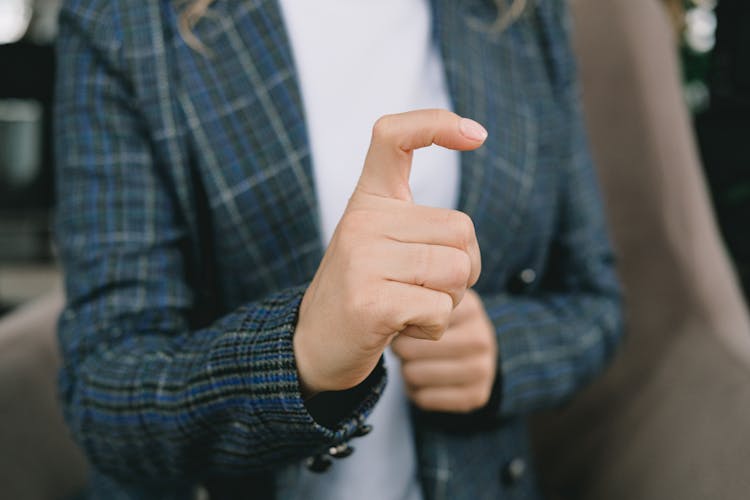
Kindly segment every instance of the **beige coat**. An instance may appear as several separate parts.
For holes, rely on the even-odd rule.
[[[750,497],[750,367],[750,319],[713,219],[688,116],[681,98],[671,27],[656,0],[573,0],[577,50],[583,86],[585,113],[619,259],[619,270],[626,294],[627,335],[620,354],[606,375],[562,410],[537,419],[535,436],[539,464],[548,489],[564,497],[597,500],[744,500]]]

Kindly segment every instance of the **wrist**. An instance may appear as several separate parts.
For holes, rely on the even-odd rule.
[[[314,377],[312,368],[313,364],[309,362],[307,349],[304,346],[304,340],[305,336],[298,324],[295,330],[293,340],[293,346],[295,361],[299,383],[299,387],[303,400],[308,400],[324,390],[313,381]]]

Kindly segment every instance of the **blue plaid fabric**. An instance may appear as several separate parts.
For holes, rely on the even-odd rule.
[[[232,477],[249,478],[247,484],[268,484],[291,464],[350,437],[375,404],[386,378],[382,376],[350,416],[336,428],[321,427],[308,413],[300,396],[291,343],[300,299],[323,254],[304,118],[291,54],[277,3],[272,0],[216,0],[194,30],[207,51],[192,50],[178,34],[178,9],[170,0],[67,0],[60,17],[56,123],[58,196],[57,233],[69,300],[59,322],[64,361],[60,384],[67,422],[95,468],[94,493],[107,498],[181,498],[193,483]],[[618,290],[595,181],[582,129],[562,0],[538,0],[529,12],[502,34],[489,29],[497,14],[492,0],[433,0],[435,27],[455,111],[483,123],[490,133],[484,148],[463,154],[459,208],[473,217],[483,255],[483,273],[477,288],[495,325],[500,349],[499,400],[480,416],[455,417],[447,427],[415,414],[421,477],[426,498],[535,498],[533,473],[510,485],[497,474],[509,459],[528,455],[523,414],[562,403],[599,371],[614,348],[620,332]]]

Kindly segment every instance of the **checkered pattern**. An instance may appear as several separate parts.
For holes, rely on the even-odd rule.
[[[139,495],[145,499],[148,481],[187,483],[211,476],[244,475],[274,471],[348,437],[377,401],[385,377],[337,429],[322,428],[309,416],[300,397],[291,340],[301,297],[323,254],[305,125],[292,58],[277,3],[271,0],[216,1],[194,30],[208,51],[202,54],[186,46],[177,31],[177,14],[171,0],[67,0],[61,15],[57,93],[58,241],[69,301],[59,323],[65,361],[60,384],[66,416],[74,435],[98,470],[127,482],[145,484]],[[500,421],[466,452],[457,450],[470,440],[457,442],[416,422],[423,483],[428,499],[498,497],[497,463],[503,453],[526,453],[519,414],[561,403],[598,371],[614,348],[619,332],[618,292],[595,183],[582,132],[561,0],[539,0],[533,10],[501,35],[488,29],[497,12],[490,0],[434,0],[435,34],[440,43],[455,111],[483,122],[490,134],[485,147],[462,156],[460,209],[473,216],[483,254],[483,274],[477,288],[496,327],[500,347],[501,403],[489,413]],[[533,268],[539,279],[524,286],[512,286],[519,272]],[[496,470],[492,486],[476,480],[484,473],[476,467]],[[482,463],[468,469],[468,452]]]

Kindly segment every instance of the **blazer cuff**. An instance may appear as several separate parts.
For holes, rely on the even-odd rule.
[[[252,341],[234,344],[236,367],[248,367],[239,371],[243,380],[244,393],[248,396],[243,398],[244,411],[259,415],[269,435],[276,436],[276,445],[281,449],[288,448],[292,455],[319,450],[350,439],[369,415],[383,392],[386,381],[385,370],[381,363],[362,384],[350,390],[318,395],[319,401],[305,403],[302,396],[293,347],[293,338],[301,302],[306,289],[306,285],[284,290],[264,300],[260,307],[250,308],[241,327],[242,333],[255,332]]]
[[[358,410],[371,394],[387,377],[382,356],[379,362],[367,378],[355,387],[346,390],[322,392],[305,401],[306,409],[317,423],[330,429],[335,429],[343,424],[353,416],[359,419]]]

